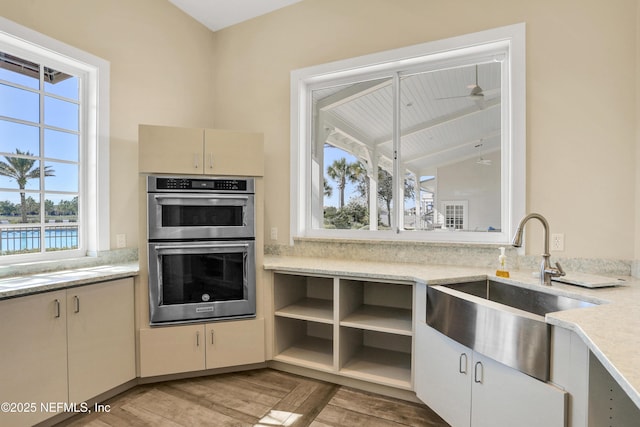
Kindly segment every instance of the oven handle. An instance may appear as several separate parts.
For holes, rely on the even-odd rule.
[[[230,244],[218,243],[213,243],[209,244],[187,245],[189,246],[181,245],[155,245],[154,248],[156,251],[161,250],[190,249],[199,249],[220,248],[224,248],[241,247],[248,248],[250,244],[228,243]]]
[[[165,199],[163,200],[187,200],[191,199],[195,200],[208,199],[222,199],[249,200],[249,195],[225,194],[221,194],[217,193],[213,194],[186,194],[182,193],[179,196],[170,194],[157,194],[153,196],[157,200]]]

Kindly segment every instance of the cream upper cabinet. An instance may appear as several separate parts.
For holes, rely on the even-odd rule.
[[[204,129],[204,159],[205,163],[204,173],[208,174],[223,175],[254,176],[264,176],[263,135],[256,133],[211,129]]]
[[[0,402],[8,402],[15,405],[33,404],[37,406],[7,408],[16,412],[0,410],[0,426],[29,426],[55,415],[55,407],[52,413],[44,412],[40,406],[40,402],[67,402],[67,353],[65,291],[52,292],[0,301]]]
[[[262,176],[264,172],[263,147],[263,136],[259,133],[226,130],[144,125],[139,125],[139,171],[143,173],[198,174],[237,176]]]
[[[204,136],[203,129],[179,128],[175,127],[139,125],[139,172],[156,173],[199,174],[203,174],[203,158]]]
[[[76,288],[67,290],[67,305],[69,398],[70,402],[82,402],[135,378],[135,343],[133,279],[129,278]]]

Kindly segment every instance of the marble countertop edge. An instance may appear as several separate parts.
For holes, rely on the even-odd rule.
[[[41,273],[6,278],[0,279],[0,300],[31,295],[34,294],[64,289],[128,277],[132,277],[137,275],[139,271],[139,265],[137,263],[112,264],[65,270],[61,271]]]
[[[546,322],[549,324],[573,331],[587,346],[593,355],[595,355],[602,365],[616,381],[635,404],[640,408],[640,393],[623,374],[616,366],[616,361],[610,360],[605,353],[590,337],[579,325],[571,321],[564,320],[551,315],[547,315]]]

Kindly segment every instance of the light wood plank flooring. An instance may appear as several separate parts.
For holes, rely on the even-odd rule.
[[[291,426],[298,427],[359,426],[376,427],[409,426],[448,426],[445,422],[426,406],[382,396],[270,369],[260,369],[249,371],[144,385],[138,386],[106,402],[111,407],[109,412],[80,415],[64,422],[59,426],[190,426],[212,426],[216,427],[239,426]]]

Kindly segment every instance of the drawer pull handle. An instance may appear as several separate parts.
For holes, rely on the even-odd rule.
[[[60,305],[60,301],[57,299],[54,300],[55,308],[55,318],[60,318],[61,314]]]
[[[462,353],[460,356],[459,361],[459,373],[464,374],[468,373],[467,372],[467,355],[466,353]]]
[[[483,383],[483,377],[484,371],[482,362],[478,362],[475,364],[474,375],[474,382],[477,383]]]
[[[74,296],[74,313],[76,313],[76,314],[80,312],[80,303],[79,298],[78,296]]]

